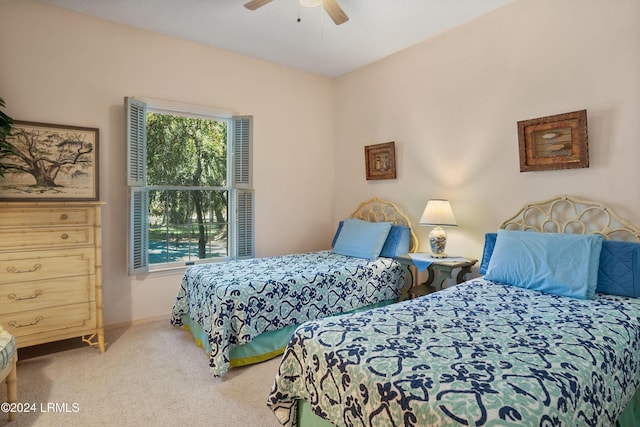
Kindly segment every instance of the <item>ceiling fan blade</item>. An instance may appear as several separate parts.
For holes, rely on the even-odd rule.
[[[254,10],[267,4],[271,2],[273,0],[252,0],[243,5],[245,6],[244,7],[250,10]]]
[[[336,0],[323,0],[322,3],[325,10],[332,19],[337,26],[349,20],[349,18],[343,10],[338,4]]]

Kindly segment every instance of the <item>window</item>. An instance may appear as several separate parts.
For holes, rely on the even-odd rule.
[[[124,98],[127,113],[128,183],[130,189],[129,274],[137,274],[160,268],[179,266],[196,262],[253,256],[253,191],[251,187],[251,158],[252,118],[248,116],[233,117],[199,112],[190,112],[182,106],[149,104],[133,98]]]

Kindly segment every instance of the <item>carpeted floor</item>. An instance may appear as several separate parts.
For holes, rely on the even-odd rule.
[[[18,386],[19,400],[32,412],[18,413],[16,421],[9,423],[5,414],[0,413],[0,426],[173,426],[177,425],[226,427],[263,426],[278,426],[276,419],[265,403],[277,370],[279,358],[248,367],[231,369],[223,379],[213,378],[208,369],[208,358],[204,351],[196,346],[188,332],[170,325],[167,319],[106,331],[106,350],[104,354],[83,344],[79,338],[20,350],[18,366]],[[0,387],[0,402],[6,401],[6,386]]]

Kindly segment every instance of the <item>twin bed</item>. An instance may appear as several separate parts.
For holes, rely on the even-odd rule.
[[[295,331],[283,356],[267,403],[283,426],[315,426],[332,425],[365,426],[439,426],[462,425],[485,426],[637,426],[640,416],[640,229],[622,220],[606,206],[565,196],[530,204],[500,226],[498,233],[487,235],[481,270],[486,275],[423,297],[358,313],[307,322]]]
[[[360,204],[347,220],[349,227],[340,226],[331,250],[266,258],[251,259],[192,266],[185,272],[173,310],[171,324],[188,328],[196,340],[208,353],[211,372],[218,377],[223,377],[230,367],[241,366],[266,360],[281,354],[296,327],[308,320],[387,305],[398,301],[406,293],[403,267],[393,257],[414,249],[417,245],[417,239],[410,227],[410,220],[393,204],[377,197]],[[366,229],[352,228],[365,225]]]

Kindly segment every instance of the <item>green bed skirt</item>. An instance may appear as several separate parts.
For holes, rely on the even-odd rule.
[[[629,404],[621,415],[616,424],[617,427],[640,427],[640,389],[638,389]]]
[[[290,338],[295,330],[300,325],[292,325],[279,330],[267,332],[260,335],[250,342],[230,349],[230,367],[236,367],[248,365],[268,360],[278,356],[283,353]],[[189,330],[193,336],[197,345],[205,350],[209,355],[212,351],[208,341],[208,337],[202,326],[185,315],[182,320],[185,329]],[[388,300],[340,314],[348,314],[388,305],[397,302],[397,300]]]
[[[298,400],[297,409],[297,427],[334,427],[334,425],[314,414],[309,403],[304,400]],[[630,402],[616,423],[616,427],[640,427],[640,389],[638,389]]]

